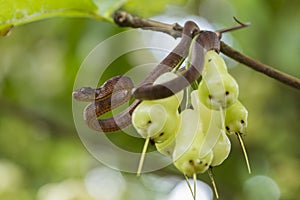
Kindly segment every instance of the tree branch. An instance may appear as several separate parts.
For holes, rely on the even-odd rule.
[[[223,42],[221,42],[221,52],[227,56],[251,68],[266,75],[294,88],[300,89],[300,80],[294,77],[275,69],[271,68],[271,67],[256,60],[239,52],[226,44]]]
[[[297,78],[287,74],[275,69],[252,58],[243,54],[232,48],[223,42],[221,42],[221,52],[227,56],[249,67],[270,77],[275,79],[280,82],[300,90],[300,80]],[[159,22],[152,20],[144,19],[130,14],[124,11],[117,11],[114,16],[114,20],[116,24],[122,27],[140,28],[145,30],[149,30],[161,32],[168,34],[175,38],[181,37],[182,26],[176,23],[174,24],[168,24]]]
[[[121,27],[142,28],[140,29],[162,32],[170,35],[176,39],[177,38],[181,37],[181,33],[183,29],[184,28],[177,23],[171,25],[169,24],[158,22],[153,20],[145,19],[132,15],[124,11],[117,11],[114,15],[114,19],[115,23]]]

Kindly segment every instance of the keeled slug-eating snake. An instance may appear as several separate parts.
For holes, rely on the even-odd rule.
[[[192,21],[187,21],[184,26],[182,33],[182,38],[178,45],[157,65],[139,85],[135,88],[130,78],[126,76],[117,76],[113,77],[107,81],[101,86],[95,89],[88,87],[84,87],[74,91],[72,95],[75,100],[82,101],[87,101],[92,102],[84,109],[84,119],[88,126],[92,129],[99,132],[113,132],[118,131],[130,125],[132,112],[142,100],[149,100],[165,98],[183,89],[196,80],[201,74],[204,63],[204,56],[206,51],[213,49],[219,52],[220,44],[220,40],[216,33],[208,31],[200,31],[199,27]],[[161,84],[153,85],[153,83],[161,74],[171,71],[187,57],[192,41],[194,37],[196,37],[192,47],[191,64],[189,68],[180,76],[170,81]],[[111,110],[130,100],[131,96],[137,99],[126,109],[113,117],[104,119],[98,119],[98,117]]]

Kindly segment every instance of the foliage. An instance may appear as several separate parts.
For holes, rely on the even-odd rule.
[[[149,3],[149,1],[125,0],[66,0],[62,1],[56,0],[48,0],[38,1],[32,0],[16,1],[2,0],[0,3],[0,34],[5,35],[15,26],[32,22],[43,19],[55,17],[87,17],[99,20],[107,20],[111,21],[111,16],[114,11],[118,8],[123,5],[130,10],[144,10],[142,9],[146,2]],[[152,14],[161,10],[162,6],[172,1],[168,0],[159,1],[159,6],[154,0],[152,4],[148,5],[149,7],[147,15]],[[185,0],[176,0],[182,2]]]

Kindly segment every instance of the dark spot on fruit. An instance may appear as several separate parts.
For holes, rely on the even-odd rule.
[[[195,165],[194,164],[193,160],[189,160],[189,164],[191,165]]]
[[[148,124],[152,123],[151,119],[150,121],[149,119]]]
[[[241,120],[241,123],[244,124],[246,122],[243,120]]]
[[[197,163],[202,164],[204,162],[201,160]]]
[[[225,94],[226,96],[229,95],[229,91],[226,91]]]
[[[150,143],[151,145],[155,145],[155,139],[154,141],[151,137],[150,139]]]
[[[226,130],[229,131],[231,129],[227,126],[226,125]]]
[[[213,59],[208,59],[208,62],[211,62],[212,60]]]
[[[209,94],[208,97],[210,99],[214,98],[212,96],[212,95]]]
[[[205,166],[208,166],[208,163],[205,163]]]
[[[164,132],[162,132],[158,135],[161,136],[165,135],[164,134]]]

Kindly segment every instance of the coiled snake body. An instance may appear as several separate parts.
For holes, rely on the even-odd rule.
[[[126,76],[116,76],[108,80],[100,87],[95,89],[88,87],[84,87],[73,92],[73,99],[80,101],[90,101],[91,103],[84,109],[84,118],[87,124],[90,128],[99,132],[113,132],[118,131],[130,125],[132,112],[142,100],[147,100],[164,98],[170,96],[183,89],[196,80],[200,75],[203,67],[205,50],[214,49],[219,52],[220,42],[218,36],[213,32],[205,31],[201,31],[195,23],[191,21],[187,21],[184,26],[182,34],[182,38],[178,45],[170,53],[167,57],[163,59],[141,83],[135,89],[130,78]],[[180,76],[163,84],[153,85],[153,82],[162,74],[170,71],[183,61],[187,57],[192,40],[196,35],[196,39],[193,43],[191,61],[190,67]],[[126,109],[122,112],[111,118],[103,119],[98,119],[98,117],[111,110],[130,100],[131,96],[137,99]]]

